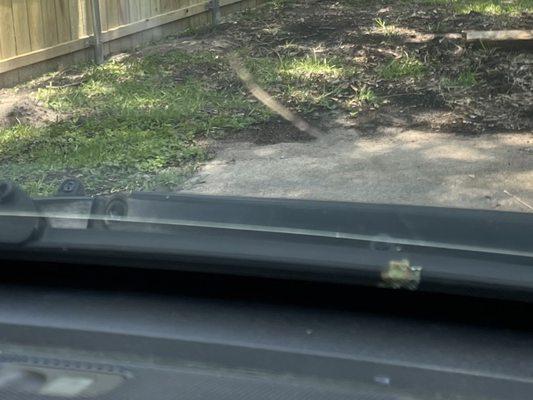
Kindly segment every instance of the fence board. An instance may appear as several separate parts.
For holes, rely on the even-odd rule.
[[[68,13],[70,21],[70,40],[76,39],[82,36],[81,31],[82,33],[83,27],[83,23],[80,19],[81,15],[79,7],[79,0],[68,1],[69,8]]]
[[[107,1],[109,0],[100,0],[100,8],[101,26],[103,31],[109,30],[108,29],[108,25],[107,6]],[[87,0],[90,1],[92,0]]]
[[[0,0],[0,48],[2,53],[1,56],[3,58],[8,58],[16,55],[17,54],[15,38],[15,31],[13,23],[13,17],[12,0]]]
[[[43,49],[28,53],[24,55],[4,60],[0,63],[0,73],[11,71],[11,70],[35,63],[71,53],[89,47],[88,40],[86,39],[79,39],[52,47]]]
[[[30,32],[28,22],[28,13],[26,0],[12,0],[13,14],[13,18],[14,28],[16,43],[16,48],[17,54],[23,54],[31,51]]]
[[[150,16],[155,16],[159,14],[160,12],[160,0],[151,0],[151,12]],[[149,0],[145,0],[147,1]]]
[[[117,27],[119,24],[119,17],[118,12],[119,4],[119,0],[107,0],[107,5],[106,9],[107,17],[107,28],[106,30]]]
[[[92,4],[92,0],[84,0],[85,12],[85,19],[87,24],[86,27],[86,36],[94,35],[93,34],[93,17]]]
[[[70,15],[69,16],[70,10],[68,3],[73,0],[55,0],[55,8],[57,21],[58,43],[68,42],[71,36]]]
[[[131,0],[130,22],[135,22],[140,20],[141,18],[141,6],[140,1],[142,0]]]
[[[118,19],[119,25],[125,25],[131,22],[130,8],[131,4],[130,0],[119,0],[118,9]]]
[[[44,42],[46,47],[50,47],[54,45],[59,43],[58,39],[57,28],[57,20],[55,6],[55,0],[41,0],[41,7],[43,18],[43,22]]]
[[[151,13],[151,0],[141,0],[141,16],[143,19],[146,18],[150,17]]]
[[[32,52],[33,51],[41,49],[45,47],[43,21],[40,0],[27,0],[28,12],[28,20],[30,39]]]

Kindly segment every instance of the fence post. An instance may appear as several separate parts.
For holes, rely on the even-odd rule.
[[[220,22],[221,16],[220,11],[220,7],[219,0],[211,0],[211,5],[213,16],[213,23],[214,25],[218,25]]]
[[[101,36],[102,32],[101,23],[100,8],[100,4],[99,0],[90,0],[92,3],[93,25],[94,45],[94,56],[96,64],[102,64],[104,60],[103,47]]]

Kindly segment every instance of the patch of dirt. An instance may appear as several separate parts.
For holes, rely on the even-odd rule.
[[[438,92],[431,90],[422,90],[418,91],[401,93],[396,93],[387,97],[386,93],[384,97],[388,99],[390,103],[402,108],[409,108],[432,109],[438,110],[447,109],[446,101]]]
[[[7,128],[19,124],[27,124],[36,127],[42,126],[52,122],[56,122],[65,117],[48,108],[41,106],[31,95],[31,91],[27,90],[20,90],[15,92],[14,90],[0,90],[0,128]]]
[[[256,125],[242,131],[229,134],[223,138],[222,142],[250,142],[259,145],[270,145],[280,143],[286,143],[309,142],[316,140],[314,136],[308,133],[301,131],[288,122],[284,121],[277,121],[272,121]]]
[[[205,38],[183,37],[171,42],[167,42],[143,48],[139,50],[135,53],[135,56],[144,56],[156,54],[165,54],[173,50],[178,50],[190,53],[201,51],[206,52],[204,51],[219,53],[224,53],[234,48],[236,44],[217,35],[209,39]]]

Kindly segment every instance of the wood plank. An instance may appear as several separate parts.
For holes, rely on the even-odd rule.
[[[17,83],[24,82],[46,73],[52,71],[54,64],[47,62],[49,61],[46,61],[35,64],[29,65],[10,72],[18,72],[18,79]],[[6,74],[2,74],[2,76],[11,73],[7,72]]]
[[[13,17],[16,45],[17,54],[23,54],[31,51],[30,29],[28,22],[28,12],[27,7],[26,0],[13,0]]]
[[[0,45],[1,51],[0,58],[5,59],[17,55],[17,52],[15,38],[15,31],[13,21],[13,17],[12,0],[0,0]]]
[[[131,0],[131,4],[130,9],[131,10],[130,15],[130,22],[135,22],[140,20],[141,18],[141,0]]]
[[[160,10],[160,0],[151,0],[151,14],[149,15],[153,16],[151,17],[159,15],[161,13]]]
[[[118,5],[118,17],[119,25],[126,25],[133,21],[130,20],[130,0],[119,0]]]
[[[107,0],[107,5],[106,9],[107,13],[107,30],[109,30],[118,26],[119,26],[119,19],[118,12],[119,4],[119,0]]]
[[[90,6],[91,8],[91,0],[69,0],[70,8],[71,41],[72,40],[85,37],[92,33],[92,16]]]
[[[142,19],[149,18],[151,15],[151,0],[140,0],[141,2],[141,17]]]
[[[179,9],[191,6],[191,0],[178,0],[178,9]],[[189,18],[184,21],[185,25],[186,23],[186,28],[184,29],[189,29],[191,26],[191,19]]]
[[[31,50],[33,51],[41,49],[45,47],[44,38],[44,31],[43,24],[42,11],[40,1],[42,0],[27,0],[28,12],[28,20],[31,46]]]
[[[59,44],[60,43],[66,42],[71,40],[70,12],[69,5],[70,0],[55,0],[55,6],[57,22],[58,40]]]
[[[171,0],[170,3],[170,7],[171,9],[169,10],[173,11],[176,10],[180,8],[179,5],[179,0]]]
[[[104,43],[145,30],[154,28],[164,24],[172,22],[181,19],[200,14],[208,10],[208,0],[193,6],[187,7],[140,21],[124,26],[112,29],[102,34],[102,40]]]
[[[161,4],[161,13],[164,13],[176,10],[177,9],[176,5],[177,5],[175,1],[173,0],[160,0]]]
[[[84,16],[86,23],[86,32],[87,36],[91,36],[93,33],[93,17],[92,4],[92,0],[84,0],[85,10],[85,16]]]
[[[108,0],[100,0],[100,11],[101,21],[102,31],[105,31],[109,29],[108,22],[107,3]]]
[[[44,43],[45,47],[50,47],[58,44],[57,21],[56,17],[55,4],[55,0],[41,0],[41,6],[43,18],[43,23]]]
[[[64,43],[51,47],[35,51],[22,55],[0,61],[0,73],[11,71],[19,68],[68,54],[91,46],[88,38],[84,38]]]
[[[467,42],[477,41],[492,42],[522,41],[533,41],[533,30],[504,30],[502,31],[465,31],[465,37]]]
[[[140,20],[144,20],[151,17],[151,10],[152,6],[151,4],[151,0],[140,0],[142,1],[141,6],[141,15],[142,19]],[[142,33],[142,40],[144,44],[149,43],[153,41],[153,31],[154,30],[151,29],[144,31]]]
[[[81,37],[80,30],[80,17],[79,0],[75,0],[73,1],[69,1],[69,10],[70,28],[71,26],[70,35],[70,40],[74,40]]]

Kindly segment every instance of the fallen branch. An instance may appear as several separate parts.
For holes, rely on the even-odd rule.
[[[299,130],[310,134],[316,137],[322,134],[320,130],[312,126],[302,118],[290,110],[275,99],[255,82],[252,76],[244,66],[242,61],[235,55],[230,55],[229,59],[231,67],[233,68],[238,76],[253,96],[271,110],[289,122]]]

